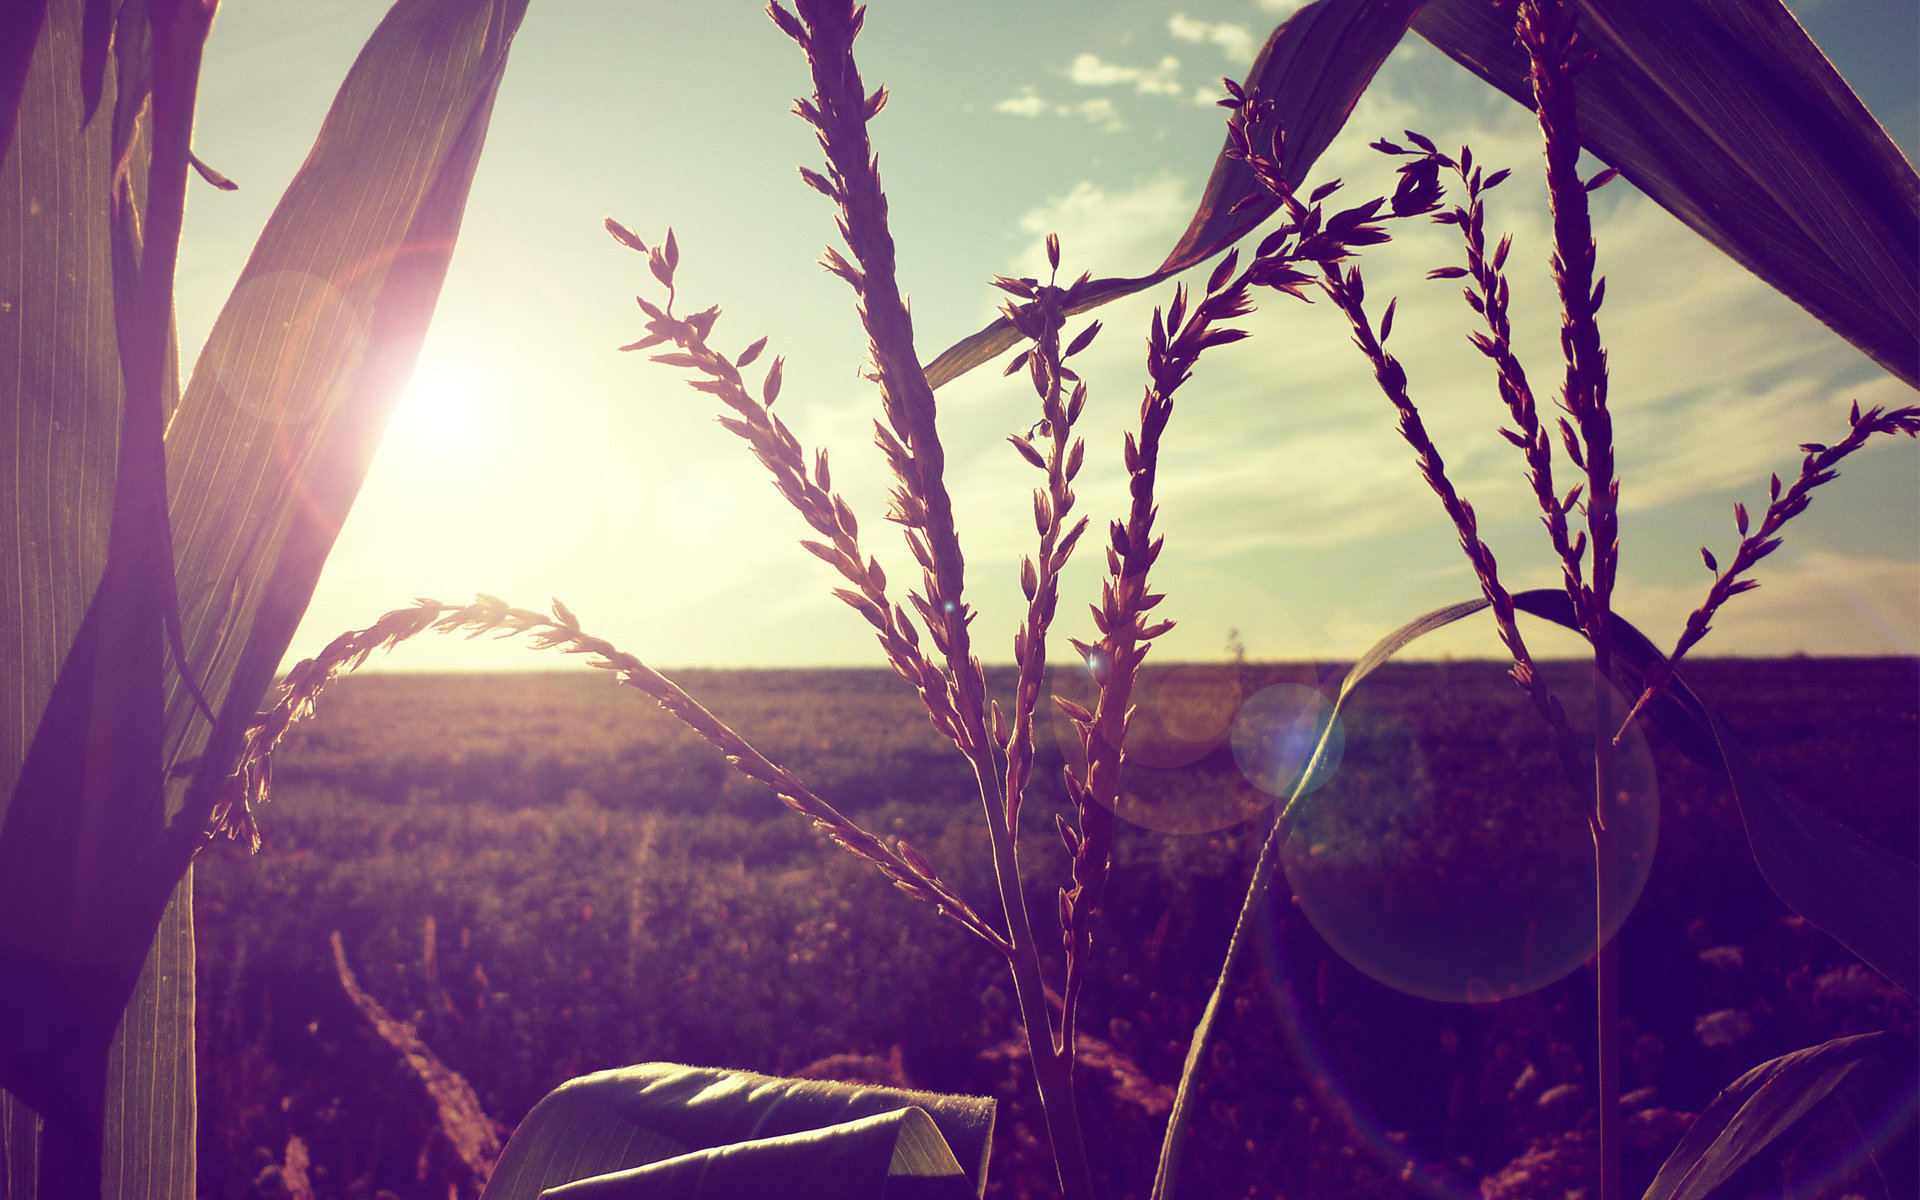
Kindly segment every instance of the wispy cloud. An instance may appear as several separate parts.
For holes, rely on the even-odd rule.
[[[1107,189],[1082,180],[1067,193],[1021,216],[1020,228],[1034,237],[1015,261],[1017,273],[1045,274],[1044,237],[1049,232],[1058,233],[1070,262],[1101,275],[1141,275],[1160,262],[1188,223],[1199,197],[1191,182],[1163,172],[1127,189]]]
[[[1094,53],[1084,52],[1075,55],[1061,73],[1072,86],[1210,106],[1224,94],[1216,84],[1191,85],[1182,78],[1181,60],[1174,55],[1162,55],[1153,65],[1133,65],[1109,61]],[[1127,128],[1112,99],[1106,96],[1067,104],[1044,96],[1038,88],[1027,84],[1014,96],[994,104],[994,111],[1022,117],[1061,116],[1080,117],[1111,133]],[[1251,61],[1260,43],[1255,34],[1244,24],[1196,20],[1181,12],[1169,17],[1167,29],[1176,41],[1216,47],[1228,61],[1238,66]]]
[[[1068,104],[1051,101],[1040,96],[1033,87],[1022,87],[1018,95],[1000,101],[992,107],[995,112],[1032,119],[1044,116],[1074,117],[1085,120],[1104,132],[1120,132],[1127,128],[1110,97],[1097,97]]]
[[[1612,355],[1612,395],[1629,544],[1618,604],[1657,639],[1676,631],[1706,585],[1694,546],[1730,544],[1729,494],[1763,504],[1768,472],[1798,470],[1798,442],[1836,438],[1849,403],[1907,404],[1912,396],[1644,197],[1620,183],[1595,196],[1601,270],[1611,279],[1601,325]],[[1336,313],[1263,295],[1254,341],[1210,354],[1185,390],[1162,454],[1161,492],[1168,543],[1191,547],[1217,569],[1262,579],[1283,564],[1323,564],[1360,598],[1348,621],[1306,620],[1320,653],[1352,653],[1411,614],[1475,591],[1437,501],[1430,495]],[[1427,424],[1515,587],[1555,586],[1558,578],[1516,456],[1494,432],[1503,415],[1483,360],[1463,340],[1475,323],[1455,287],[1425,280],[1427,269],[1461,260],[1458,232],[1422,222],[1395,226],[1395,243],[1365,257],[1371,310],[1400,296],[1393,348],[1406,364]],[[1561,372],[1557,300],[1546,266],[1551,234],[1536,170],[1537,132],[1525,111],[1499,108],[1445,126],[1390,87],[1374,88],[1313,176],[1350,180],[1337,208],[1392,185],[1391,168],[1363,140],[1415,124],[1447,146],[1471,141],[1481,161],[1517,172],[1489,201],[1489,231],[1515,234],[1510,268],[1517,339],[1543,409],[1551,411]],[[1715,653],[1909,652],[1920,646],[1911,600],[1920,572],[1905,544],[1819,545],[1810,525],[1798,558],[1783,551],[1761,576],[1764,589],[1714,633]],[[1159,261],[1194,211],[1195,183],[1164,174],[1124,189],[1083,182],[1022,218],[1033,240],[1011,265],[1021,274],[1042,273],[1041,234],[1058,229],[1071,263],[1107,276],[1141,274]],[[1102,311],[1110,331],[1074,363],[1090,386],[1087,469],[1080,482],[1088,512],[1118,511],[1125,480],[1094,448],[1116,442],[1140,387],[1139,331],[1164,288]],[[1422,652],[1496,653],[1488,631],[1475,628]],[[1218,44],[1210,32],[1174,22],[1175,37]],[[1087,71],[1113,87],[1132,86],[1133,75]],[[1168,569],[1169,593],[1195,595],[1173,566]]]
[[[1169,32],[1180,41],[1199,44],[1211,44],[1218,47],[1227,60],[1237,65],[1242,65],[1252,62],[1260,44],[1254,33],[1245,25],[1226,22],[1208,22],[1188,17],[1183,11],[1172,15],[1168,21]]]
[[[1180,63],[1174,56],[1164,56],[1153,67],[1139,67],[1110,63],[1091,53],[1082,53],[1075,56],[1067,70],[1067,79],[1076,85],[1098,87],[1130,87],[1139,95],[1178,97],[1186,91],[1178,79]]]

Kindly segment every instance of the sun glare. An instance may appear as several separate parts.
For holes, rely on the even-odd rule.
[[[422,359],[392,419],[387,432],[386,444],[414,459],[443,462],[470,456],[485,440],[492,422],[493,407],[487,386],[478,370],[457,361]]]

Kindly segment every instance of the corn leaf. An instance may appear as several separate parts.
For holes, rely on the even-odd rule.
[[[170,772],[197,760],[184,801],[187,815],[203,818],[302,614],[418,353],[449,262],[513,36],[527,0],[401,0],[383,21],[349,73],[309,156],[270,219],[207,341],[168,433],[167,446],[178,571],[189,660],[223,701],[210,739],[179,684],[169,690],[165,750]]]
[[[1576,80],[1583,144],[1657,202],[1764,281],[1788,296],[1910,386],[1920,382],[1920,177],[1779,0],[1575,0],[1581,31],[1599,56]],[[1530,106],[1525,59],[1495,7],[1475,0],[1432,0],[1414,21],[1415,31],[1500,90]]]
[[[0,1175],[14,1194],[192,1195],[192,922],[185,873],[204,838],[214,790],[286,644],[413,361],[437,295],[523,0],[402,0],[382,23],[342,87],[316,148],[271,221],[184,397],[177,394],[170,283],[206,7],[52,0],[39,15],[9,10],[6,25],[36,36],[22,71],[16,44],[0,52],[0,100],[17,93],[0,126],[0,404],[0,455],[12,491],[0,520],[0,581],[19,602],[0,612],[0,639],[19,670],[0,678],[0,760],[9,781],[0,853],[0,1080]],[[220,715],[211,746],[191,686],[166,670],[166,632],[181,613],[193,620],[188,661]],[[45,1120],[37,1139],[22,1099]]]
[[[858,1198],[890,1196],[962,1197],[983,1195],[994,1112],[992,1100],[823,1082],[776,1079],[743,1072],[649,1063],[580,1077],[561,1086],[537,1104],[509,1141],[482,1200],[532,1200],[536,1197],[754,1197],[779,1194]]]
[[[1726,760],[1752,851],[1763,875],[1775,892],[1802,916],[1834,936],[1866,962],[1912,995],[1920,993],[1920,866],[1864,838],[1773,786],[1715,713],[1711,727]]]
[[[1910,993],[1920,995],[1920,865],[1874,843],[1798,799],[1779,790],[1757,765],[1718,713],[1677,677],[1660,703],[1649,708],[1647,718],[1691,758],[1726,777],[1735,797],[1755,860],[1768,885],[1796,912],[1840,941],[1867,964]],[[1624,694],[1637,695],[1649,670],[1663,659],[1657,648],[1628,622],[1615,615],[1613,678]],[[1534,591],[1515,595],[1516,607],[1574,630],[1579,629],[1564,594],[1555,591]]]
[[[1796,912],[1838,939],[1863,960],[1909,992],[1919,994],[1920,912],[1920,865],[1886,851],[1775,788],[1757,768],[1718,715],[1676,673],[1664,696],[1646,708],[1644,718],[1701,765],[1725,775],[1734,791],[1756,860],[1769,884]],[[1191,1038],[1161,1154],[1152,1200],[1172,1198],[1185,1137],[1190,1095],[1235,962],[1265,898],[1297,792],[1280,811],[1258,859],[1214,989]],[[1412,642],[1489,607],[1483,597],[1438,608],[1393,631],[1364,653],[1344,677],[1332,709],[1334,716],[1360,682]],[[1612,677],[1624,695],[1639,695],[1649,669],[1664,658],[1648,638],[1616,613],[1612,620]],[[1514,594],[1517,609],[1578,632],[1581,628],[1563,591],[1542,589]],[[1315,777],[1327,737],[1326,731],[1300,776],[1299,788]]]
[[[1888,1033],[1875,1033],[1837,1039],[1771,1060],[1746,1072],[1708,1105],[1661,1167],[1642,1200],[1723,1200],[1753,1194],[1749,1188],[1737,1186],[1736,1176],[1753,1162],[1776,1157],[1821,1105],[1839,1105],[1852,1119],[1853,1129],[1873,1128],[1898,1097],[1913,1067],[1913,1048]]]
[[[1340,129],[1383,61],[1401,40],[1421,0],[1315,0],[1275,28],[1249,72],[1244,87],[1274,101],[1287,135],[1287,155],[1281,169],[1288,180],[1297,187]],[[1095,279],[1069,313],[1078,313],[1153,286],[1215,255],[1253,230],[1275,210],[1278,202],[1263,192],[1247,165],[1228,157],[1224,145],[1189,227],[1157,269],[1144,277]],[[935,389],[997,356],[1021,339],[1004,316],[945,351],[925,368]]]
[[[1779,0],[1575,0],[1583,32],[1600,56],[1576,81],[1583,145],[1737,262],[1802,306],[1904,382],[1920,383],[1920,177]],[[1322,1],[1303,9],[1275,31],[1247,80],[1280,99],[1294,155],[1285,168],[1296,185],[1339,128],[1406,25],[1402,4]],[[1525,60],[1499,7],[1474,0],[1430,0],[1410,19],[1414,30],[1473,72],[1524,104],[1531,104]],[[1273,209],[1263,202],[1234,215],[1227,211],[1254,188],[1248,172],[1221,156],[1190,228],[1157,272],[1140,278],[1095,280],[1075,313],[1153,285],[1238,241]],[[936,388],[996,356],[1019,340],[1003,318],[951,347],[926,367]]]
[[[198,68],[175,53],[161,69],[151,61],[144,5],[99,6],[60,0],[38,7],[0,58],[0,98],[13,97],[0,131],[0,347],[0,403],[8,412],[0,447],[9,494],[0,503],[0,567],[11,602],[0,614],[0,639],[12,670],[0,674],[0,764],[7,786],[0,849],[0,1084],[6,1086],[7,1183],[52,1193],[97,1194],[105,1140],[119,1153],[139,1138],[100,1122],[109,1088],[148,1058],[191,1050],[191,929],[170,904],[189,858],[181,847],[158,844],[163,802],[159,757],[163,615],[173,594],[167,565],[161,425],[174,397],[169,305],[143,305],[139,283],[172,278],[165,234],[146,225],[152,181],[167,179],[154,158],[154,80],[168,88],[169,129],[192,97],[179,80]],[[119,1160],[114,1175],[132,1194],[189,1195],[193,1181],[190,1137],[183,1154]],[[191,1058],[184,1090],[177,1064],[141,1073],[139,1090],[165,1112],[163,1136],[191,1135]],[[114,1048],[119,1011],[135,989],[163,912],[173,918],[144,979],[155,1017]],[[48,1119],[45,1138],[22,1100]],[[199,45],[187,28],[172,49]],[[110,43],[116,21],[131,32]]]

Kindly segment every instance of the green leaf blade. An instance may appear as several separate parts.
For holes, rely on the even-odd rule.
[[[0,1055],[10,1185],[24,1173],[35,1187],[99,1187],[102,1099],[118,1086],[110,1045],[124,1001],[136,990],[153,932],[177,880],[147,842],[159,830],[160,645],[152,600],[166,577],[142,579],[140,547],[154,542],[152,524],[120,495],[123,474],[155,484],[159,467],[127,444],[120,337],[132,315],[132,239],[144,201],[150,146],[146,122],[118,90],[124,78],[150,75],[137,39],[109,52],[108,27],[80,0],[32,5],[0,65],[0,305],[0,579],[11,602],[0,608],[0,652],[12,668],[0,674],[0,765],[6,784],[0,842]],[[122,1160],[112,1164],[132,1194],[188,1195],[192,1185],[191,1147],[183,1162]],[[193,1087],[171,1072],[151,1078],[148,1093],[175,1112],[192,1111]],[[115,167],[124,161],[130,186],[115,196]],[[43,1138],[25,1102],[50,1118]],[[159,413],[150,413],[150,446],[157,455]],[[117,555],[119,586],[103,587]],[[112,892],[109,904],[89,903],[103,889]]]
[[[306,189],[292,235],[331,260],[371,309],[363,330],[328,310],[294,348],[272,318],[308,316],[271,303],[243,336],[246,354],[275,364],[265,393],[231,371],[217,390],[177,404],[169,296],[147,296],[131,266],[171,257],[164,235],[139,250],[152,126],[142,101],[155,78],[145,5],[56,0],[9,10],[1,25],[24,33],[0,57],[0,129],[0,363],[0,470],[13,494],[0,498],[0,581],[17,601],[0,611],[0,646],[20,669],[0,676],[0,755],[9,783],[0,841],[0,1053],[0,1142],[9,1192],[188,1198],[194,1189],[191,906],[186,867],[202,839],[204,811],[177,816],[187,788],[167,792],[165,769],[200,749],[206,735],[187,688],[165,678],[161,625],[178,575],[181,599],[215,631],[194,661],[235,737],[259,701],[408,370],[434,304],[523,0],[401,0],[360,61],[386,88],[354,91],[308,165],[358,161],[386,122],[399,149]],[[275,417],[272,453],[237,454],[235,410],[259,420],[263,394]],[[216,553],[176,543],[174,563],[165,561],[167,510]],[[122,355],[144,362],[143,408],[124,401]],[[301,486],[320,511],[289,517],[288,489]],[[317,420],[356,403],[369,415],[357,422]],[[217,781],[227,764],[202,753],[199,777]],[[261,663],[250,673],[234,669],[243,648]],[[280,384],[325,398],[313,407]],[[333,239],[311,236],[333,216]],[[169,475],[171,505],[156,502]],[[163,451],[161,421],[175,419]],[[301,540],[302,520],[322,530]]]
[[[662,1064],[646,1064],[577,1077],[543,1098],[509,1140],[482,1200],[530,1200],[541,1195],[618,1196],[676,1196],[684,1182],[724,1176],[740,1183],[741,1190],[720,1189],[713,1195],[756,1195],[752,1182],[820,1169],[825,1164],[859,1161],[910,1181],[951,1180],[945,1192],[924,1188],[909,1195],[983,1195],[994,1115],[993,1100],[895,1089],[765,1077],[745,1072]]]

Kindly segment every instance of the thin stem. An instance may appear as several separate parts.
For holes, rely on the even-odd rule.
[[[1605,671],[1596,667],[1593,679],[1594,802],[1589,826],[1595,850],[1596,1006],[1597,1010],[1596,1057],[1597,1126],[1599,1139],[1600,1193],[1602,1200],[1613,1200],[1621,1195],[1620,1163],[1621,1145],[1619,1060],[1620,1056],[1619,980],[1617,940],[1607,928],[1609,888],[1618,855],[1618,834],[1608,820],[1613,799],[1613,758],[1616,753],[1612,738],[1613,691]]]
[[[866,126],[887,102],[884,88],[867,95],[851,50],[866,11],[847,0],[797,0],[798,17],[773,2],[768,15],[806,52],[815,94],[796,103],[796,111],[813,126],[829,167],[825,175],[803,171],[803,178],[839,206],[838,228],[853,261],[829,247],[824,262],[853,288],[868,337],[871,374],[878,384],[887,425],[877,432],[899,478],[890,519],[903,526],[909,547],[923,568],[921,592],[911,597],[926,623],[930,638],[945,657],[954,721],[952,735],[973,769],[992,848],[998,890],[1011,944],[1014,981],[1061,1186],[1068,1200],[1092,1200],[1093,1190],[1071,1083],[1071,1045],[1064,1057],[1054,1047],[1038,951],[1025,901],[1017,852],[987,721],[984,669],[971,653],[968,627],[973,615],[964,598],[964,561],[944,480],[944,456],[937,429],[935,399],[914,346],[911,318],[898,286],[887,208]]]
[[[1590,583],[1577,607],[1593,655],[1594,799],[1588,816],[1596,850],[1597,1090],[1601,1200],[1620,1200],[1619,1048],[1617,978],[1614,947],[1606,935],[1606,891],[1614,855],[1615,832],[1608,826],[1611,801],[1611,597],[1618,561],[1618,482],[1614,472],[1613,429],[1607,402],[1608,374],[1597,318],[1604,296],[1604,281],[1596,281],[1594,245],[1585,183],[1577,175],[1581,144],[1573,78],[1589,58],[1578,44],[1575,15],[1557,0],[1522,0],[1516,16],[1515,35],[1529,59],[1532,92],[1543,141],[1554,242],[1553,273],[1561,302],[1565,379],[1562,402],[1573,424],[1562,424],[1563,442],[1575,463],[1585,467],[1587,534],[1592,553]]]
[[[1809,442],[1800,447],[1804,455],[1799,476],[1785,491],[1777,474],[1770,481],[1770,503],[1758,526],[1750,531],[1748,514],[1744,504],[1735,504],[1736,526],[1743,539],[1723,572],[1710,552],[1702,547],[1702,558],[1717,575],[1704,602],[1690,615],[1673,651],[1649,671],[1644,689],[1613,739],[1617,746],[1634,719],[1665,690],[1681,657],[1710,631],[1712,619],[1722,605],[1733,596],[1758,586],[1758,582],[1742,576],[1781,545],[1783,525],[1808,508],[1813,490],[1837,477],[1838,464],[1876,434],[1905,434],[1910,437],[1920,436],[1920,407],[1905,407],[1889,412],[1875,407],[1863,413],[1856,402],[1850,410],[1848,436],[1832,446]]]

